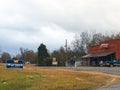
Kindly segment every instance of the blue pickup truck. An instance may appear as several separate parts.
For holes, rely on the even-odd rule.
[[[6,68],[23,68],[23,64],[24,64],[23,60],[19,60],[9,59],[10,60],[6,60]]]
[[[106,60],[106,65],[111,67],[116,66],[120,66],[120,59],[113,59],[115,60],[107,61]]]

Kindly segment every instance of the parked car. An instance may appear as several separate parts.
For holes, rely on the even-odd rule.
[[[108,61],[107,60],[106,65],[111,67],[116,66],[120,66],[120,59],[113,59],[115,60]]]
[[[23,68],[24,61],[22,60],[18,60],[8,59],[10,60],[6,60],[6,68]]]

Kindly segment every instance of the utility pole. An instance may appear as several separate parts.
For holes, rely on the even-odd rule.
[[[67,42],[67,38],[65,41],[65,45],[66,53],[66,66],[68,66],[68,52],[67,48],[68,48]]]
[[[65,44],[66,54],[67,52],[67,38]]]

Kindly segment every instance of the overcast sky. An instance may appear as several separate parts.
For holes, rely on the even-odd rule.
[[[0,0],[0,48],[2,52],[8,52],[12,54],[16,54],[19,52],[19,48],[21,47],[30,49],[35,50],[37,50],[38,46],[42,43],[44,43],[50,51],[57,49],[61,46],[64,46],[65,42],[65,38],[66,40],[67,38],[69,45],[73,39],[74,40],[75,35],[78,33],[85,31],[91,31],[95,30],[97,32],[110,32],[114,33],[120,31],[120,0]]]

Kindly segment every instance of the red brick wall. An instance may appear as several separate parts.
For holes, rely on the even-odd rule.
[[[100,45],[94,46],[89,47],[89,53],[93,54],[97,53],[110,52],[115,52],[116,54],[116,58],[120,58],[120,39],[113,39],[115,40],[104,41],[106,42],[101,42]],[[100,48],[101,43],[102,44],[108,44],[108,48],[107,49],[103,48]]]

